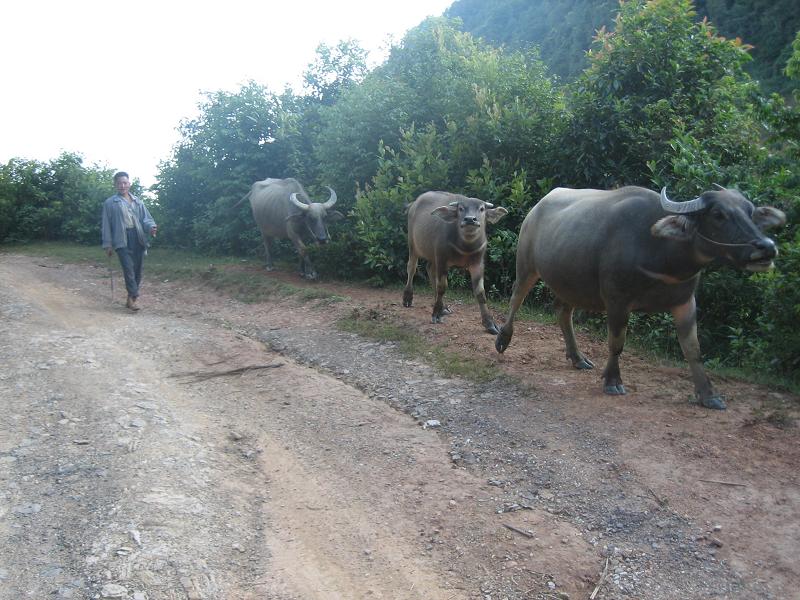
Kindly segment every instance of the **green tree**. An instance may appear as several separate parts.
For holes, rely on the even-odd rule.
[[[368,71],[367,66],[368,53],[355,40],[341,40],[334,48],[322,43],[317,47],[315,61],[308,66],[303,78],[306,85],[310,91],[310,95],[317,103],[327,106],[334,104],[345,90],[351,88],[363,80]]]
[[[608,187],[621,184],[647,184],[650,179],[665,183],[675,174],[686,184],[677,191],[691,193],[708,186],[728,167],[741,164],[752,158],[759,127],[752,98],[756,88],[743,68],[748,59],[747,48],[739,42],[717,36],[711,23],[694,21],[695,13],[689,0],[632,0],[621,3],[613,34],[600,30],[589,55],[590,65],[573,85],[572,102],[574,117],[564,146],[569,152],[563,161],[570,180],[581,185]]]
[[[612,29],[620,0],[456,0],[445,12],[446,16],[460,19],[463,23],[462,29],[495,45],[501,45],[511,49],[540,48],[543,60],[554,73],[568,80],[576,78],[588,64],[585,53],[591,46],[592,38],[596,31],[603,28]],[[714,22],[722,35],[732,38],[740,38],[752,46],[753,61],[744,67],[768,92],[777,91],[785,95],[794,87],[781,71],[791,53],[791,44],[796,31],[800,28],[800,14],[795,0],[696,0],[696,21],[707,18]]]
[[[421,129],[432,123],[439,133],[456,126],[458,134],[449,133],[454,143],[447,151],[452,152],[453,184],[460,185],[469,170],[480,166],[484,158],[526,163],[532,171],[547,168],[557,129],[563,120],[564,101],[547,76],[543,65],[535,54],[518,52],[508,53],[491,47],[457,30],[454,23],[444,19],[428,19],[406,35],[401,44],[392,49],[386,62],[369,74],[361,84],[345,92],[337,103],[322,113],[322,126],[315,154],[324,172],[341,187],[362,188],[376,172],[378,164],[377,149],[381,143],[389,147],[397,147],[403,131],[414,125]]]
[[[169,159],[161,164],[156,188],[166,223],[163,229],[165,242],[182,247],[199,248],[207,252],[242,252],[253,248],[256,244],[247,205],[235,211],[232,206],[248,191],[251,184],[257,179],[286,176],[286,159],[277,141],[283,116],[281,100],[256,83],[250,81],[236,93],[220,91],[207,94],[204,102],[199,105],[200,117],[183,122],[180,127],[181,138]]]
[[[393,49],[386,63],[368,75],[362,84],[344,93],[338,103],[323,112],[323,127],[316,153],[330,179],[359,189],[353,208],[354,228],[347,232],[357,252],[337,257],[330,247],[326,249],[344,272],[381,273],[376,278],[395,277],[405,269],[405,206],[424,190],[437,189],[481,195],[483,199],[500,204],[521,171],[547,178],[565,119],[564,101],[535,54],[498,50],[458,31],[450,21],[430,18],[407,35],[400,46]],[[510,255],[495,255],[496,260],[513,260],[513,248]]]
[[[796,80],[800,80],[800,31],[798,31],[792,44],[792,53],[788,60],[785,68],[785,72],[788,77]]]
[[[99,242],[100,213],[102,201],[114,192],[111,182],[113,173],[108,169],[84,166],[82,156],[66,152],[49,162],[19,159],[12,159],[0,168],[0,242],[14,242],[36,240],[62,240],[90,244]]]

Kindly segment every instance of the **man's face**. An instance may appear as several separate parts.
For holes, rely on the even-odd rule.
[[[115,180],[115,188],[118,194],[124,196],[128,193],[130,186],[130,182],[128,177],[120,177]]]

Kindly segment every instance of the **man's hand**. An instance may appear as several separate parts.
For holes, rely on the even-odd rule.
[[[150,234],[152,237],[156,237],[157,231],[157,225],[155,225],[151,228],[150,233]]]
[[[105,248],[107,256],[109,256],[110,257],[113,253],[113,248],[111,247]]]

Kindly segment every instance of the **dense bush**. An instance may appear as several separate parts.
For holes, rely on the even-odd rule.
[[[257,245],[247,202],[234,210],[234,205],[246,194],[254,181],[268,177],[282,177],[286,171],[286,156],[275,141],[281,134],[281,98],[267,93],[262,86],[251,82],[234,94],[223,92],[209,93],[200,107],[200,117],[180,124],[181,140],[176,147],[171,158],[160,165],[159,181],[155,188],[164,211],[164,219],[170,226],[162,228],[164,242],[179,247],[201,250],[208,253],[251,251]]]
[[[412,31],[381,68],[367,77],[361,85],[343,94],[338,104],[323,114],[323,126],[316,153],[332,179],[354,183],[358,191],[352,205],[352,224],[342,234],[354,238],[337,262],[340,274],[360,272],[377,283],[403,279],[407,257],[405,206],[426,190],[444,190],[478,197],[513,210],[511,215],[492,228],[499,244],[489,256],[487,275],[488,289],[507,291],[513,282],[514,250],[512,244],[521,221],[534,199],[529,195],[528,173],[545,180],[551,171],[556,146],[565,118],[564,100],[535,54],[506,53],[481,43],[458,30],[447,20],[431,19]],[[325,250],[335,254],[336,247]]]
[[[649,2],[633,1],[621,3],[613,33],[600,31],[589,55],[590,65],[571,88],[574,116],[564,147],[575,161],[566,162],[568,178],[578,184],[608,187],[621,184],[669,183],[671,188],[687,193],[701,191],[721,176],[720,169],[749,162],[753,157],[758,127],[751,98],[756,88],[743,68],[749,57],[743,44],[718,37],[709,23],[695,22],[690,0],[654,0]]]
[[[102,202],[114,192],[112,171],[96,167],[85,167],[81,157],[71,153],[63,153],[59,158],[49,162],[18,159],[13,159],[0,167],[0,243],[19,242],[34,240],[63,240],[89,244],[100,243],[100,223]],[[134,181],[134,193],[140,193],[138,182]]]

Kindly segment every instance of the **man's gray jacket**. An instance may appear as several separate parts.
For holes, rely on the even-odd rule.
[[[128,211],[127,202],[122,196],[115,194],[104,201],[102,213],[102,247],[115,249],[127,247],[127,240],[124,211]],[[134,201],[132,208],[134,220],[141,245],[146,248],[149,244],[149,233],[156,224],[144,203],[137,197],[130,194]]]

